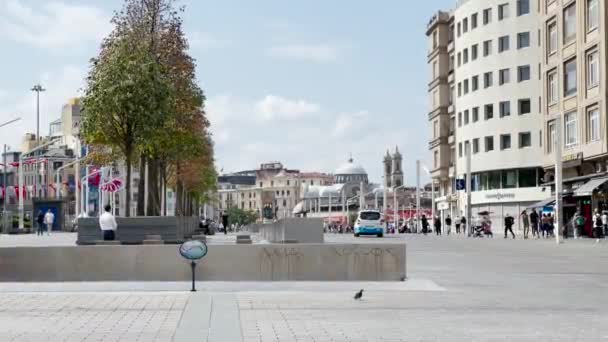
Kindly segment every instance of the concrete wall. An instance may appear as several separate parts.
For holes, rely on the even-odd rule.
[[[406,244],[375,244],[305,244],[283,245],[210,245],[208,254],[197,267],[197,279],[214,281],[397,281],[406,275]],[[0,281],[7,282],[109,281],[190,281],[190,267],[178,252],[178,245],[136,245],[129,246],[26,247],[16,248],[0,248]]]
[[[295,241],[299,243],[321,243],[324,241],[323,228],[323,220],[319,218],[290,218],[279,220],[270,224],[261,225],[259,229],[260,237],[265,240],[277,243],[284,241]]]
[[[145,239],[146,235],[161,235],[162,239],[167,243],[179,243],[191,237],[194,232],[198,227],[198,219],[195,217],[132,217],[128,218],[120,217],[117,220],[118,228],[116,232],[116,239],[124,243],[133,244],[141,243]],[[82,245],[91,244],[95,241],[102,240],[103,236],[99,226],[98,218],[79,218],[78,223],[78,235],[77,244]]]

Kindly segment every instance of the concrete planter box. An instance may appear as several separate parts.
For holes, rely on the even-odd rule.
[[[181,243],[190,238],[198,227],[198,219],[195,217],[133,217],[127,218],[119,217],[117,220],[118,226],[115,239],[124,244],[142,244],[148,235],[155,235],[160,236],[164,243],[171,244]],[[99,227],[98,218],[78,218],[78,232],[77,245],[89,245],[99,240],[103,240],[103,235]]]
[[[210,245],[208,254],[197,266],[197,279],[212,281],[398,281],[406,277],[406,244],[359,244],[231,245]],[[0,258],[2,269],[0,281],[7,282],[111,281],[190,281],[190,266],[179,254],[177,246],[163,245],[103,246],[45,247],[0,248]]]
[[[302,243],[321,243],[324,241],[323,224],[323,220],[319,218],[287,218],[268,224],[264,224],[259,227],[259,234],[262,239],[274,243],[282,243],[288,241]]]

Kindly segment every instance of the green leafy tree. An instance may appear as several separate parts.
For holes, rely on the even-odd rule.
[[[248,225],[256,222],[258,218],[256,213],[253,211],[240,209],[236,207],[232,207],[226,210],[226,214],[228,215],[228,219],[230,224],[244,225]]]
[[[115,153],[119,151],[126,163],[126,204],[131,202],[131,173],[134,156],[138,149],[162,123],[163,115],[170,107],[172,90],[170,83],[165,79],[163,67],[155,62],[155,58],[142,44],[126,38],[106,42],[98,58],[93,59],[87,82],[84,99],[84,115],[82,131],[86,143],[108,147]],[[129,216],[129,209],[125,214]]]

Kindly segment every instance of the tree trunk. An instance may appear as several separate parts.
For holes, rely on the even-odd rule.
[[[126,185],[125,194],[125,211],[124,216],[126,217],[130,217],[131,195],[131,182],[132,162],[131,157],[129,153],[128,153],[125,159],[126,167],[126,178],[125,187]]]
[[[164,162],[162,165],[161,171],[162,191],[163,201],[164,205],[163,210],[163,216],[167,216],[167,174],[166,165]]]
[[[160,216],[160,200],[159,177],[159,160],[148,159],[148,197],[147,210],[146,212],[148,216]]]
[[[140,157],[140,162],[139,166],[140,172],[140,176],[138,184],[137,212],[137,216],[145,216],[145,188],[146,166],[146,157],[142,154]]]
[[[176,182],[176,187],[175,206],[176,216],[184,216],[183,205],[183,188],[182,184],[180,180],[180,166],[179,161],[176,166],[176,176],[175,174]]]

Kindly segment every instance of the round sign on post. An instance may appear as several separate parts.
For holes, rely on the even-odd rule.
[[[190,261],[190,263],[192,274],[192,287],[191,291],[194,292],[196,291],[195,284],[195,269],[197,262],[201,259],[207,254],[208,250],[207,246],[204,242],[197,240],[190,240],[180,245],[179,252],[182,257]]]

